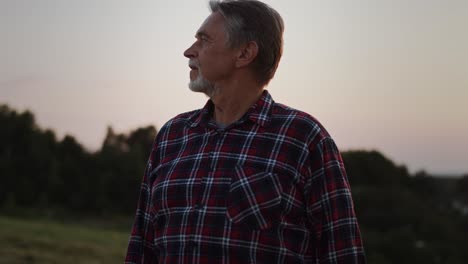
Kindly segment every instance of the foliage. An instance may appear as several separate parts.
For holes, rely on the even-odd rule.
[[[363,231],[364,243],[370,263],[466,263],[468,255],[464,248],[468,243],[468,239],[465,235],[467,230],[468,216],[461,208],[467,208],[468,204],[464,198],[468,192],[468,185],[463,185],[468,178],[440,178],[432,177],[422,170],[414,175],[410,175],[405,167],[396,165],[377,151],[349,151],[342,154],[351,184],[356,213]],[[454,206],[454,201],[458,202],[459,207]]]
[[[151,147],[152,141],[156,134],[156,129],[152,126],[137,129],[128,135],[115,133],[110,126],[101,149],[95,153],[90,153],[69,134],[58,142],[53,131],[47,130],[43,131],[36,125],[32,113],[28,112],[18,113],[5,105],[0,105],[0,174],[2,181],[0,188],[0,206],[6,208],[24,207],[41,208],[66,208],[70,210],[88,213],[110,213],[133,214],[138,197],[138,186],[141,180],[144,169],[146,159]]]

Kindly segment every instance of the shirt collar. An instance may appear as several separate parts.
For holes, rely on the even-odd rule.
[[[244,122],[245,120],[249,120],[254,122],[261,126],[265,126],[270,120],[272,107],[274,103],[273,99],[267,90],[264,90],[260,98],[256,103],[252,105],[246,113],[238,122]],[[195,111],[189,118],[191,128],[192,127],[196,127],[202,123],[207,123],[211,118],[214,107],[213,101],[208,100],[204,107],[199,111]]]

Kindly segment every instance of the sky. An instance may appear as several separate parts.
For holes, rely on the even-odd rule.
[[[284,53],[275,77],[267,88],[276,101],[307,112],[318,119],[325,126],[342,151],[361,149],[379,151],[399,165],[406,165],[411,172],[422,170],[435,174],[457,174],[468,173],[468,7],[468,0],[264,0],[282,15],[285,22]],[[20,111],[28,109],[33,112],[40,127],[53,129],[60,138],[67,134],[74,136],[90,151],[98,150],[110,125],[116,132],[125,133],[142,126],[153,125],[159,128],[174,115],[202,107],[208,99],[202,94],[193,93],[188,89],[189,73],[188,62],[182,52],[192,44],[195,32],[209,14],[207,0],[162,1],[158,0],[0,0],[0,102]]]

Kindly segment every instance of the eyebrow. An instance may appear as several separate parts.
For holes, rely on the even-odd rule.
[[[194,36],[197,38],[205,37],[211,40],[213,38],[211,37],[204,31],[197,31],[196,35]]]

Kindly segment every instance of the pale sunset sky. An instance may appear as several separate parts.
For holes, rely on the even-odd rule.
[[[284,54],[275,78],[267,88],[276,101],[307,112],[321,121],[343,151],[354,149],[376,149],[398,164],[404,164],[413,172],[423,169],[434,174],[468,174],[468,0],[264,0],[281,14],[285,22]],[[194,34],[209,12],[207,0],[127,0],[0,0],[0,102],[20,111],[28,109],[33,112],[40,127],[54,129],[59,139],[70,133],[90,151],[99,149],[109,124],[118,132],[126,133],[136,128],[152,124],[158,128],[176,114],[202,107],[207,100],[204,95],[190,92],[187,85],[189,78],[188,60],[181,53],[194,42]]]

